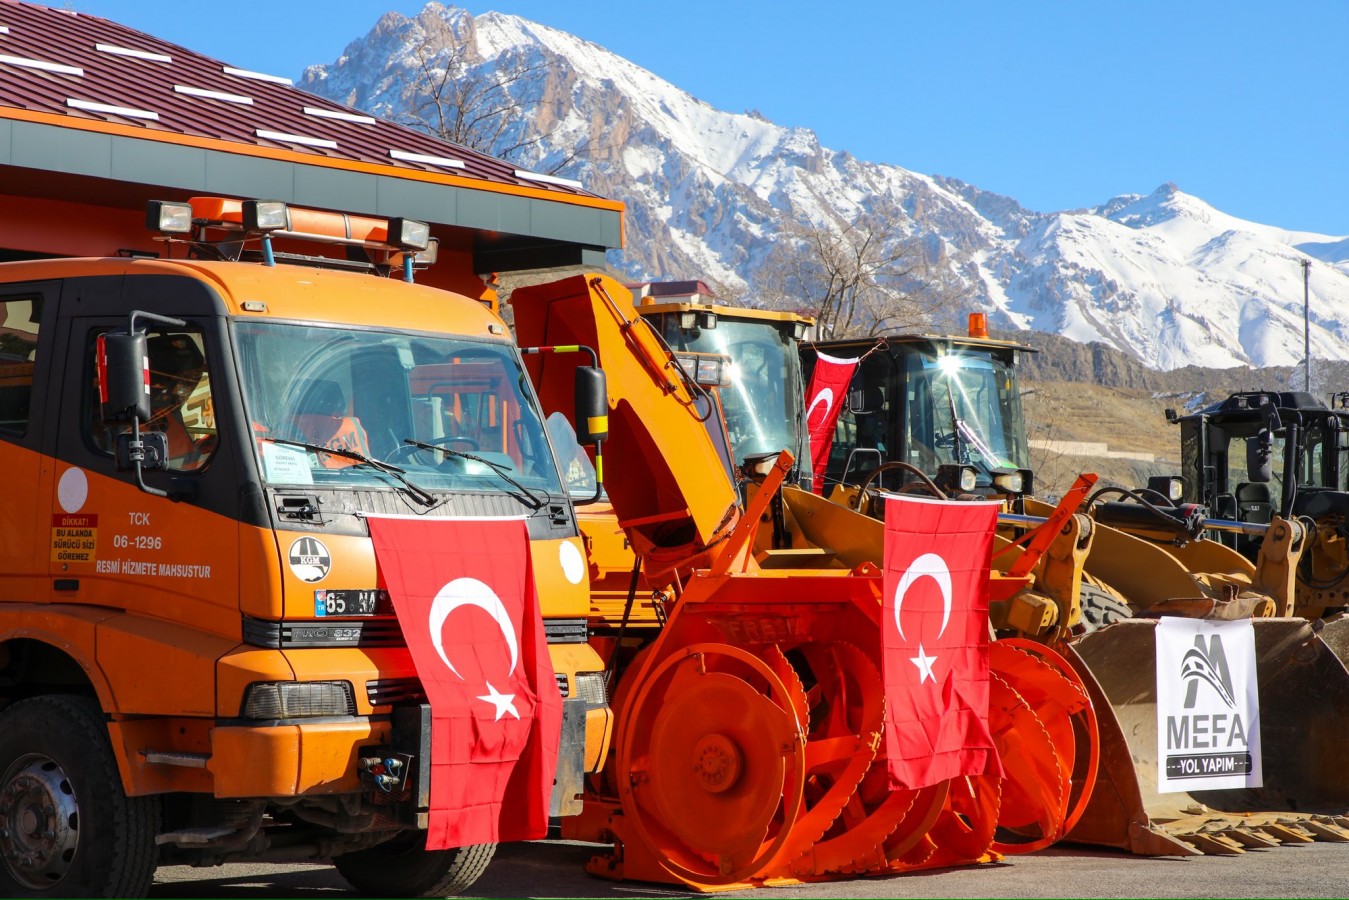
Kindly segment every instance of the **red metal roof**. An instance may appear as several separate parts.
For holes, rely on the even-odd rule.
[[[301,90],[284,80],[262,73],[240,74],[221,62],[103,18],[82,13],[11,0],[0,1],[0,118],[7,107],[144,129],[146,139],[171,134],[294,151],[319,157],[478,180],[578,197],[597,197],[572,183],[559,183],[548,176],[522,177],[511,164],[394,123],[371,118],[358,111]],[[462,168],[409,159],[410,155],[463,161]]]

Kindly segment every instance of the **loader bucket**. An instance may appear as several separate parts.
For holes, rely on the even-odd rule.
[[[1068,840],[1119,847],[1141,855],[1181,855],[1215,850],[1208,836],[1226,824],[1247,826],[1320,814],[1339,816],[1349,810],[1349,779],[1343,778],[1343,749],[1349,736],[1349,722],[1335,712],[1349,707],[1349,671],[1307,619],[1253,619],[1261,720],[1264,787],[1187,793],[1158,793],[1155,620],[1133,618],[1082,636],[1072,647],[1115,716],[1102,715],[1102,772],[1085,815]],[[1106,732],[1119,726],[1118,742]]]

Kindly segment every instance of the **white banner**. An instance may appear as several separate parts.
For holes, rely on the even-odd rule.
[[[1158,791],[1164,793],[1262,786],[1258,684],[1253,623],[1249,619],[1226,621],[1162,617],[1156,628],[1157,721],[1158,733]]]

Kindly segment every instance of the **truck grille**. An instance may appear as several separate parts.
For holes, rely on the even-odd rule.
[[[406,703],[426,703],[426,694],[418,678],[393,678],[367,681],[366,686],[368,700],[372,707],[388,706]]]
[[[396,647],[405,645],[399,622],[392,618],[334,621],[269,621],[244,616],[242,632],[244,642],[253,646],[275,649],[306,647]]]
[[[552,618],[544,620],[544,627],[547,643],[585,643],[588,637],[587,621],[583,618],[567,619]]]

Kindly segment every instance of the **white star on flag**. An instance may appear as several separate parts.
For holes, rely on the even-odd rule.
[[[475,698],[491,704],[495,707],[495,716],[494,721],[499,721],[504,714],[508,713],[514,718],[518,720],[520,717],[514,705],[514,694],[500,694],[495,687],[488,682],[486,685],[489,693]]]
[[[920,642],[918,656],[910,659],[910,660],[918,669],[920,676],[920,685],[926,680],[931,679],[935,682],[935,676],[933,672],[932,665],[937,659],[936,655],[931,656],[927,656],[923,647]]]

